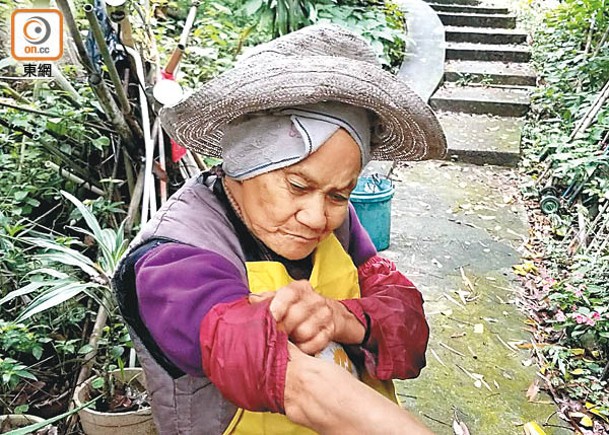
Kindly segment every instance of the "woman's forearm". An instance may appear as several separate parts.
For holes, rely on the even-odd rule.
[[[321,434],[358,434],[362,433],[379,434],[431,434],[431,432],[404,410],[363,383],[351,376],[347,371],[332,363],[306,355],[295,346],[289,343],[290,359],[287,370],[284,403],[287,417],[294,422],[312,429]]]

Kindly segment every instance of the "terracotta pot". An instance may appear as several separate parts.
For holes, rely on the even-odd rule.
[[[147,408],[136,411],[132,411],[120,413],[110,413],[97,411],[91,408],[85,408],[78,412],[83,431],[88,435],[128,434],[131,435],[153,435],[157,434],[156,428],[154,424],[151,409]],[[143,370],[139,368],[132,369],[124,369],[121,377],[121,370],[116,370],[110,373],[114,377],[124,382],[129,382],[136,377],[145,386],[146,384]],[[74,400],[77,407],[89,400],[90,385],[94,378],[90,378],[75,389]]]

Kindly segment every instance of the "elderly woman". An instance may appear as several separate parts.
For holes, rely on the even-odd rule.
[[[430,433],[398,405],[391,378],[415,378],[424,365],[428,333],[420,293],[389,261],[379,256],[348,201],[363,166],[373,157],[406,160],[440,157],[445,153],[445,139],[431,110],[405,85],[380,68],[370,47],[359,37],[337,26],[312,26],[259,46],[229,71],[204,85],[203,89],[161,114],[164,127],[177,142],[207,155],[222,155],[223,165],[187,182],[140,232],[114,279],[120,305],[146,376],[159,433],[217,434],[394,433]]]

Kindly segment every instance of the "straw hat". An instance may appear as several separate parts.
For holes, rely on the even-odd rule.
[[[195,93],[172,107],[163,108],[160,115],[163,126],[171,137],[179,144],[205,155],[220,157],[221,151],[219,143],[222,136],[222,128],[234,119],[249,113],[299,105],[330,101],[337,101],[365,108],[376,114],[377,120],[372,136],[372,157],[381,160],[418,160],[445,157],[446,141],[441,127],[432,110],[404,83],[381,68],[374,52],[368,43],[355,34],[339,26],[325,24],[307,27],[251,49],[232,69],[211,80]]]

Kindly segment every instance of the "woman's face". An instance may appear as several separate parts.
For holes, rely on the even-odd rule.
[[[355,186],[361,169],[360,150],[357,144],[345,130],[340,129],[315,152],[304,160],[294,165],[255,177],[241,182],[235,190],[232,186],[236,183],[229,184],[241,209],[242,216],[249,230],[269,248],[278,254],[290,260],[295,260],[307,257],[325,237],[341,225],[347,215],[349,195]]]

